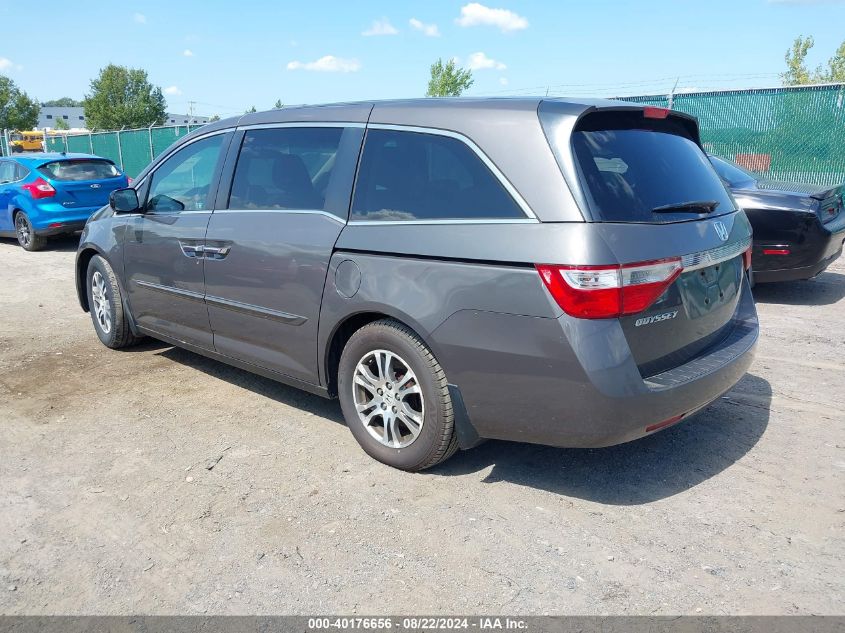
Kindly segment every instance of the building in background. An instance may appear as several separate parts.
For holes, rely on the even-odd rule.
[[[45,128],[50,130],[55,129],[58,121],[62,120],[70,131],[88,131],[83,107],[65,107],[41,106],[37,128],[41,130]],[[184,114],[168,113],[166,116],[165,125],[200,125],[208,123],[209,117],[195,115],[191,116]]]

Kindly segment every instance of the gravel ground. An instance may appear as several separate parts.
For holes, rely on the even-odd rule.
[[[637,442],[601,450],[567,450],[491,441],[423,474],[403,474],[370,460],[344,426],[338,405],[154,341],[120,353],[99,344],[87,314],[79,310],[72,281],[73,241],[60,242],[50,251],[27,254],[7,239],[0,242],[0,614],[344,613],[691,614],[842,614],[845,595],[845,431],[845,299],[845,261],[814,280],[756,288],[763,337],[752,370],[729,394],[688,422]]]

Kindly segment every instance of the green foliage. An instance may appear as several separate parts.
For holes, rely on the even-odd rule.
[[[450,96],[455,97],[459,96],[474,83],[471,70],[457,67],[454,60],[450,60],[444,65],[440,57],[430,68],[430,78],[426,94],[427,97],[445,97]]]
[[[63,119],[57,119],[55,122],[54,129],[57,130],[66,130],[70,129],[70,128],[67,122]]]
[[[91,82],[91,93],[85,96],[84,103],[86,121],[90,128],[103,130],[127,128],[137,128],[163,124],[166,118],[166,103],[160,87],[154,86],[149,82],[146,71],[110,64],[101,70],[99,76]]]
[[[0,75],[0,129],[17,130],[27,130],[32,129],[37,125],[40,108],[39,104],[18,88],[10,78]]]
[[[282,99],[278,99],[274,105],[274,109],[281,109],[285,106],[284,105],[281,100]]]
[[[84,102],[73,99],[69,97],[63,97],[58,99],[48,101],[41,103],[42,107],[82,107]]]
[[[253,105],[251,108],[245,111],[246,114],[253,113],[257,112],[256,107]]]
[[[220,116],[215,114],[211,117],[210,117],[208,121],[209,123],[218,121],[222,120]]]
[[[814,45],[814,39],[810,36],[806,37],[800,36],[795,39],[791,48],[787,50],[785,57],[787,71],[781,74],[781,79],[784,86],[806,85],[811,84],[845,82],[845,41],[841,44],[835,53],[828,61],[827,69],[820,65],[813,73],[806,68],[806,57],[809,51]]]

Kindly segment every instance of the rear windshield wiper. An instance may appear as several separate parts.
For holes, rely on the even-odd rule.
[[[652,213],[692,212],[695,213],[712,213],[720,203],[714,200],[702,200],[700,201],[690,201],[659,206],[652,209]]]

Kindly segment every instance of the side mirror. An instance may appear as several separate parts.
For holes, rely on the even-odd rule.
[[[109,198],[110,207],[117,213],[133,213],[138,211],[140,206],[137,194],[134,188],[123,188],[111,192]]]

